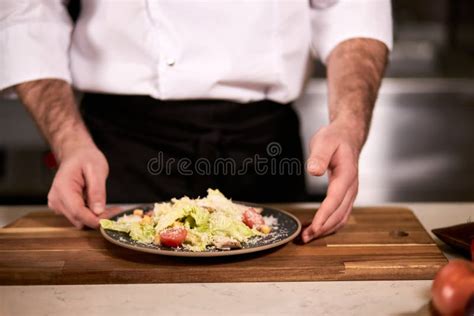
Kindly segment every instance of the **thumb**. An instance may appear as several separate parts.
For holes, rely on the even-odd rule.
[[[317,133],[313,138],[310,144],[310,152],[309,157],[307,163],[307,169],[309,173],[314,176],[322,176],[327,170],[330,163],[332,157],[337,148],[337,142],[331,140],[321,133]]]
[[[102,214],[105,210],[106,198],[106,186],[107,170],[102,170],[96,167],[90,166],[89,168],[85,168],[84,173],[86,184],[86,190],[88,206],[94,213],[98,215]]]

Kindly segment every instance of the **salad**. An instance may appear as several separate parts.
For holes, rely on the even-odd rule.
[[[174,248],[181,248],[191,251],[201,251],[214,248],[224,250],[239,248],[252,239],[258,237],[262,237],[269,234],[275,224],[274,218],[265,218],[260,214],[262,209],[256,208],[234,203],[223,195],[219,190],[208,189],[208,194],[205,198],[191,199],[185,196],[179,199],[174,198],[169,202],[155,203],[152,211],[146,212],[141,209],[135,209],[132,214],[123,216],[115,220],[101,219],[100,224],[102,228],[128,233],[130,238],[139,243],[152,244]]]

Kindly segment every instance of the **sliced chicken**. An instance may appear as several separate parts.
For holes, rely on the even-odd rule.
[[[215,236],[213,240],[213,245],[218,249],[222,250],[237,249],[242,248],[242,246],[240,242],[231,238],[223,236]]]

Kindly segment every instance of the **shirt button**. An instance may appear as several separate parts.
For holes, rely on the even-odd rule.
[[[174,66],[176,61],[174,61],[176,60],[172,58],[168,58],[166,61],[166,64],[171,67],[172,66]]]

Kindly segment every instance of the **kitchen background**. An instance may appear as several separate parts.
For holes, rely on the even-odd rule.
[[[377,103],[370,137],[361,157],[360,170],[360,191],[357,204],[370,204],[392,201],[474,201],[474,18],[474,1],[467,0],[393,0],[395,28],[395,45],[388,70]],[[13,204],[44,203],[55,171],[48,167],[47,147],[24,108],[15,100],[0,99],[0,204]],[[327,122],[326,96],[323,65],[316,64],[314,74],[304,94],[296,104],[302,123],[302,133],[306,144],[312,133]],[[327,184],[325,179],[310,178],[308,182],[310,192],[316,196],[325,190]],[[78,1],[71,1],[71,12],[77,12]]]

